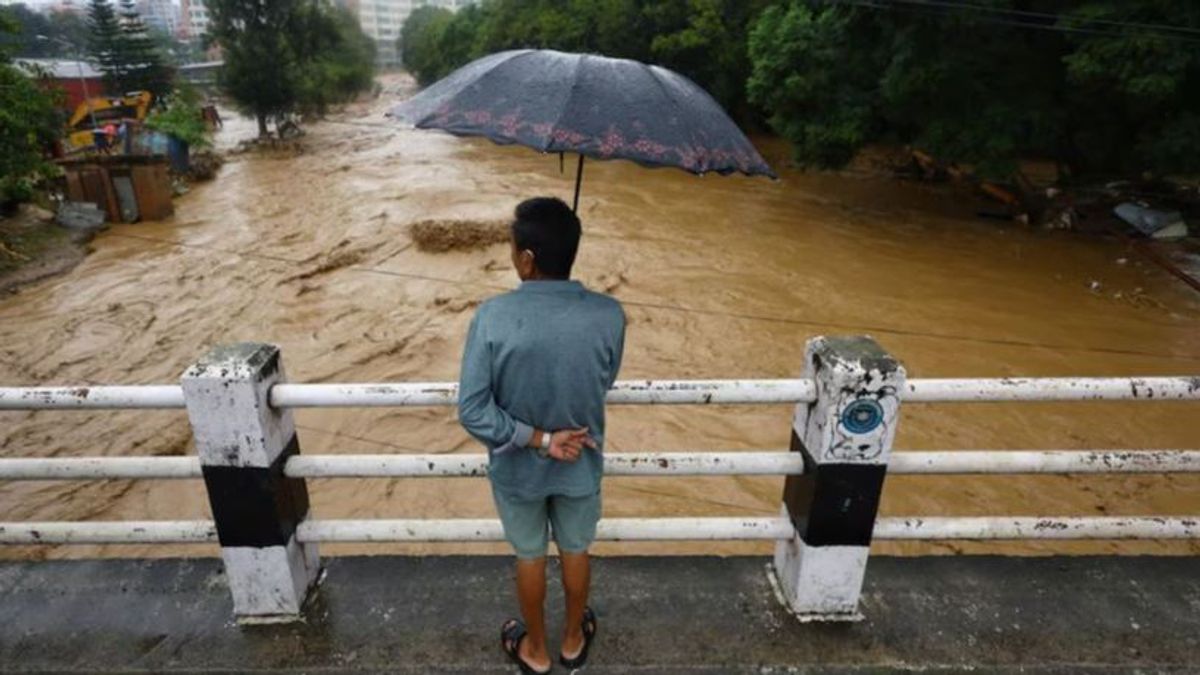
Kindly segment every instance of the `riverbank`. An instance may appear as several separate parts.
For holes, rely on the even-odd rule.
[[[21,287],[67,272],[80,263],[88,253],[87,243],[92,237],[90,233],[69,230],[54,223],[52,214],[47,211],[23,204],[13,216],[0,219],[0,297],[18,292]]]

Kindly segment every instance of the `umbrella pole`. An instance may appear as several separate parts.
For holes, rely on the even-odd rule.
[[[584,155],[580,154],[577,167],[574,196],[573,211],[577,213],[578,207],[581,183],[584,161]]]

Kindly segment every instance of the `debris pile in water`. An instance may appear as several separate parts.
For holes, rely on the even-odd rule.
[[[410,233],[419,251],[434,253],[443,253],[451,251],[466,251],[483,249],[495,244],[508,242],[510,235],[508,225],[502,220],[477,221],[473,220],[424,220],[410,224]]]
[[[217,171],[224,162],[222,156],[212,151],[205,150],[191,153],[187,175],[188,180],[195,182],[210,180],[214,178]]]
[[[296,157],[305,153],[305,146],[300,138],[278,138],[269,136],[244,140],[239,143],[236,148],[232,150],[231,154],[255,153],[280,158]]]

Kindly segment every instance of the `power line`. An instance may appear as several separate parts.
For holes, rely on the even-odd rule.
[[[979,23],[1006,26],[1066,34],[1081,34],[1115,38],[1150,37],[1167,41],[1189,44],[1200,44],[1200,38],[1194,38],[1183,35],[1155,32],[1141,32],[1121,31],[1061,25],[1057,23],[1041,23],[994,17],[980,17],[973,19]],[[953,15],[941,10],[951,7],[970,10],[984,9],[977,6],[958,3],[944,3],[946,6],[932,4],[935,0],[827,0],[834,4],[880,10],[890,10],[901,11],[925,16],[948,17]],[[1045,15],[1059,20],[1060,15]],[[1121,24],[1132,26],[1152,24]]]
[[[1063,21],[1107,25],[1126,28],[1137,28],[1142,30],[1175,32],[1200,35],[1200,28],[1170,25],[1074,16],[1066,16],[1054,13],[984,6],[962,1],[942,0],[889,0],[894,4],[902,4],[970,10],[984,13],[1045,19],[1057,22]]]

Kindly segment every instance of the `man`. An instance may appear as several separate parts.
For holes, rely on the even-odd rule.
[[[582,667],[596,631],[596,617],[586,605],[590,582],[589,549],[600,513],[606,393],[616,378],[623,352],[625,317],[619,302],[608,296],[592,292],[569,278],[582,231],[578,217],[560,199],[534,198],[518,204],[511,227],[512,261],[522,282],[518,289],[491,299],[479,307],[469,329],[462,364],[459,397],[459,419],[464,428],[487,447],[493,496],[507,539],[517,553],[517,591],[523,622],[512,618],[502,626],[501,646],[524,673],[548,673],[552,665],[546,642],[544,611],[546,553],[550,523],[561,560],[566,606],[566,620],[559,659],[568,668]]]

